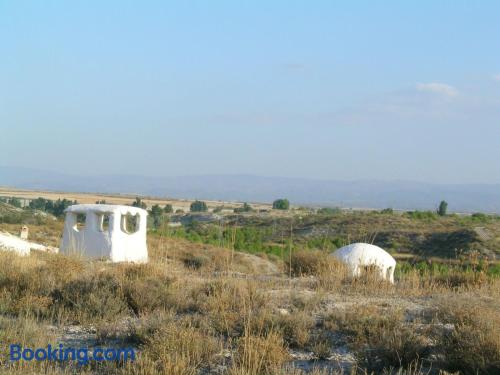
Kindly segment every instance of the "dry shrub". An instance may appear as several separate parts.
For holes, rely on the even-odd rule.
[[[149,338],[154,334],[159,331],[162,327],[175,321],[176,316],[175,312],[170,310],[166,311],[164,310],[160,310],[143,316],[138,320],[131,324],[130,328],[129,337],[129,341],[138,344],[142,345],[147,343]]]
[[[445,275],[439,275],[432,277],[434,283],[439,286],[443,286],[448,289],[454,289],[463,288],[471,289],[479,287],[487,283],[488,279],[486,273],[482,272],[464,272],[454,271],[449,274]]]
[[[380,336],[371,336],[367,344],[370,348],[364,353],[362,363],[369,369],[379,371],[388,367],[393,367],[409,366],[420,361],[429,351],[428,345],[426,340],[423,336],[416,334],[413,328],[409,326],[402,325],[399,327],[385,332]]]
[[[285,366],[278,374],[281,375],[338,375],[344,375],[348,374],[341,370],[333,370],[330,368],[322,368],[315,366],[312,367],[312,369],[303,370],[298,368]],[[355,372],[354,370],[349,373],[354,374]]]
[[[347,268],[335,258],[323,251],[317,250],[300,250],[293,252],[289,262],[285,262],[286,272],[296,277],[305,276],[316,276],[316,284],[319,289],[330,290],[338,288],[346,279],[348,275]]]
[[[166,259],[172,262],[186,267],[191,270],[210,272],[223,272],[232,271],[250,274],[263,274],[274,273],[269,270],[276,270],[275,266],[270,260],[265,258],[257,260],[255,256],[235,251],[225,248],[199,243],[194,243],[184,239],[154,236],[150,235],[148,239],[151,259],[155,262],[162,262]]]
[[[453,371],[460,371],[465,374],[491,374],[500,372],[500,316],[497,310],[485,304],[478,303],[470,304],[470,301],[455,299],[453,303],[446,300],[439,310],[438,316],[443,322],[454,324],[453,330],[444,333],[441,339],[441,343],[446,362],[447,369]]]
[[[122,286],[117,279],[113,275],[106,273],[98,273],[97,275],[84,277],[70,282],[57,289],[52,292],[53,303],[52,307],[55,313],[61,313],[56,310],[62,310],[67,319],[72,322],[83,323],[93,322],[100,319],[105,320],[113,320],[119,317],[127,315],[130,311],[122,292]]]
[[[395,285],[382,278],[380,271],[376,266],[370,266],[363,268],[360,274],[356,276],[351,275],[351,273],[346,267],[342,265],[344,274],[343,278],[338,286],[342,288],[343,293],[350,294],[358,294],[367,296],[384,295],[395,295]]]
[[[68,256],[61,254],[46,254],[45,258],[47,267],[55,279],[56,283],[60,284],[62,283],[66,283],[76,278],[81,276],[85,269],[85,261],[81,258],[77,256]]]
[[[37,299],[49,296],[54,284],[54,279],[44,262],[34,257],[21,257],[9,252],[0,252],[0,261],[2,265],[0,269],[0,304],[1,312],[16,315],[36,314],[44,312],[43,309],[38,309],[31,303]]]
[[[333,257],[329,256],[327,260],[326,267],[321,268],[317,276],[317,285],[319,289],[326,291],[338,290],[344,284],[349,280],[350,274],[347,267],[337,259]]]
[[[11,319],[3,317],[0,317],[0,340],[3,344],[0,359],[0,366],[8,365],[9,363],[14,368],[18,365],[10,363],[8,355],[8,346],[11,344],[18,344],[24,347],[30,347],[34,348],[38,347],[42,347],[48,343],[53,338],[47,331],[47,330],[40,326],[37,321],[30,318],[19,318]]]
[[[238,340],[236,357],[233,366],[230,370],[230,374],[235,375],[250,375],[273,374],[279,373],[283,363],[287,358],[287,354],[282,337],[278,332],[272,331],[262,335],[246,334]]]
[[[329,256],[325,252],[317,250],[299,250],[292,253],[289,262],[286,262],[287,272],[294,276],[298,277],[306,275],[317,275],[329,266]]]
[[[284,339],[288,345],[299,348],[303,348],[308,344],[310,337],[310,332],[316,322],[312,315],[303,311],[298,311],[288,314],[275,316],[271,323],[274,329],[281,333]]]
[[[356,306],[349,310],[330,315],[325,321],[325,326],[331,329],[338,329],[346,335],[349,345],[356,353],[360,364],[364,366],[371,371],[380,371],[387,367],[406,367],[422,358],[428,350],[424,337],[416,334],[414,329],[404,323],[402,311],[383,311],[373,305]]]
[[[242,280],[221,279],[206,284],[203,289],[204,295],[204,302],[201,307],[202,311],[207,315],[211,326],[217,333],[221,333],[228,336],[239,336],[243,333],[244,325],[244,318],[249,314],[258,314],[261,309],[265,306],[266,302],[265,298],[262,294],[258,292],[254,282]]]
[[[499,342],[500,332],[496,331],[490,327],[486,328],[482,326],[462,324],[458,324],[451,333],[443,335],[442,343],[446,359],[446,367],[452,371],[460,371],[465,374],[487,374],[500,373],[500,346]]]
[[[137,315],[152,311],[160,308],[163,309],[171,307],[174,303],[169,288],[170,280],[164,279],[146,278],[148,279],[139,279],[127,282],[124,289],[125,298],[129,306]]]
[[[184,374],[197,373],[199,369],[206,367],[215,362],[216,356],[222,349],[222,345],[218,340],[202,330],[192,326],[188,320],[178,320],[171,315],[162,321],[162,325],[146,336],[143,336],[145,343],[143,347],[144,353],[161,367],[161,372],[169,374]]]
[[[52,298],[45,296],[40,296],[28,294],[23,296],[14,303],[14,308],[18,315],[30,316],[39,317],[48,316],[49,308],[52,303]]]
[[[437,286],[429,277],[423,278],[418,271],[414,269],[406,273],[399,278],[396,283],[396,287],[399,293],[409,296],[419,296],[432,294],[437,290]]]
[[[323,360],[327,360],[331,355],[331,345],[329,341],[324,339],[314,342],[314,343],[311,348],[312,351],[317,359]]]
[[[175,307],[177,300],[172,285],[175,281],[175,278],[169,276],[165,268],[162,264],[152,263],[140,264],[120,263],[112,265],[106,271],[113,275],[122,286],[124,297],[128,305],[133,312],[138,315],[150,312],[156,309],[169,309]]]
[[[210,262],[210,258],[204,255],[197,255],[189,254],[183,259],[182,259],[185,266],[190,269],[197,270],[203,267],[203,266],[207,266]]]
[[[121,263],[115,264],[111,264],[112,270],[118,278],[127,281],[133,281],[150,278],[157,278],[163,280],[168,278],[165,268],[162,264],[154,263],[151,262],[142,264]]]
[[[22,257],[9,252],[0,252],[0,261],[2,265],[0,272],[0,312],[18,315],[31,315],[42,317],[49,315],[49,307],[53,290],[81,275],[84,265],[79,259],[73,259],[60,255],[46,254],[42,253],[34,254],[28,257]]]

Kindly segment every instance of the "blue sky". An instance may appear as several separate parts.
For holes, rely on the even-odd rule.
[[[459,183],[500,183],[500,1],[182,1],[0,1],[0,164],[85,174],[195,175],[200,174],[247,174],[335,179],[396,179]]]

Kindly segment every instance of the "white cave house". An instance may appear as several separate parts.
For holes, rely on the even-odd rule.
[[[354,243],[340,248],[331,254],[346,265],[353,276],[359,276],[365,268],[372,267],[376,267],[379,271],[382,278],[391,282],[394,283],[394,273],[396,265],[396,261],[391,255],[381,248],[377,246],[365,243]]]
[[[133,262],[142,263],[148,261],[148,255],[146,241],[147,217],[147,211],[141,208],[119,205],[95,204],[81,204],[68,207],[65,211],[66,215],[60,252],[64,254],[79,254],[92,258],[107,258],[114,262]]]

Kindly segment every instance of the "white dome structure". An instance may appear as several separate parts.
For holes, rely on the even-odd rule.
[[[396,264],[395,260],[391,255],[381,248],[377,246],[365,243],[355,243],[343,247],[330,254],[348,266],[353,276],[359,276],[361,273],[364,267],[375,266],[380,270],[380,276],[384,279],[394,283],[394,272]]]
[[[147,211],[141,208],[118,205],[96,204],[82,204],[69,206],[65,211],[66,215],[60,253],[67,254],[73,254],[77,253],[91,258],[107,258],[114,262],[132,262],[143,263],[148,261],[148,255],[146,241]],[[81,219],[79,223],[78,216]]]

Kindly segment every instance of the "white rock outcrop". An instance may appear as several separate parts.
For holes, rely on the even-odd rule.
[[[376,266],[380,272],[380,276],[384,279],[394,283],[394,273],[396,265],[396,260],[391,255],[381,248],[377,246],[365,243],[355,243],[343,247],[330,254],[333,256],[345,264],[346,264],[353,276],[359,276],[365,267]]]
[[[79,254],[92,258],[107,258],[114,262],[132,262],[143,263],[148,261],[148,255],[146,241],[147,217],[147,211],[141,208],[119,205],[95,204],[81,204],[68,207],[65,211],[66,215],[60,253],[69,254]],[[130,217],[135,217],[135,225],[130,228]],[[77,217],[84,218],[84,224],[78,222]]]

